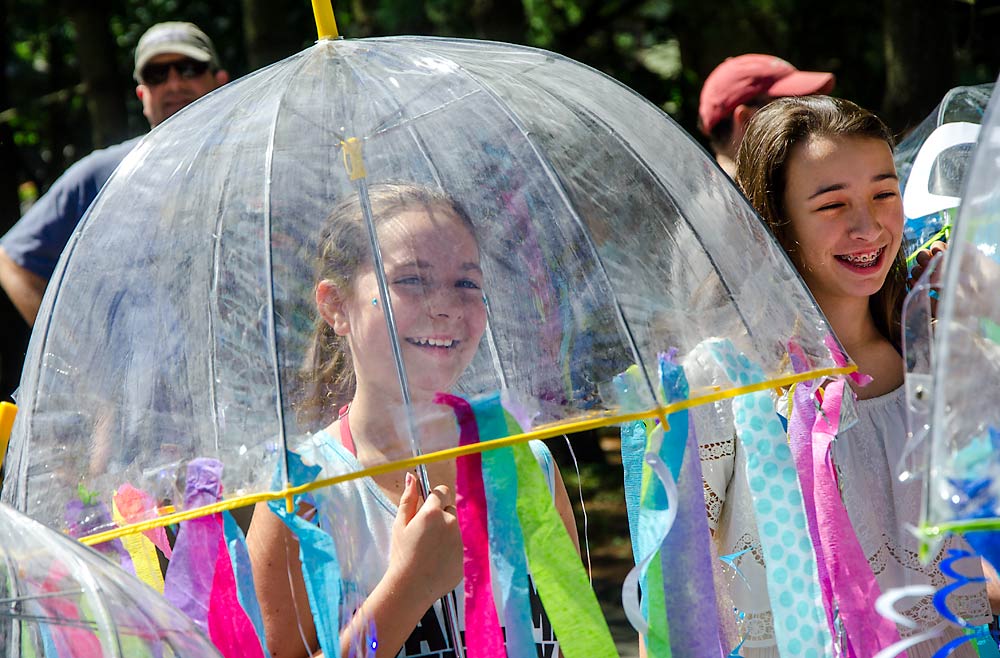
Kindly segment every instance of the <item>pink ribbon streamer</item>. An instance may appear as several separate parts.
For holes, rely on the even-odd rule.
[[[802,492],[808,530],[813,543],[813,547],[816,558],[817,575],[821,590],[829,630],[832,638],[838,637],[833,615],[833,598],[832,587],[824,553],[821,547],[822,539],[818,527],[815,501],[814,468],[811,437],[816,418],[816,409],[814,403],[815,388],[813,382],[804,382],[796,386],[793,399],[794,411],[791,416],[788,427],[790,447],[792,451]]]
[[[468,658],[507,658],[503,633],[499,623],[491,582],[486,497],[482,474],[481,455],[477,453],[458,457],[456,467],[456,504],[458,521],[463,543],[463,558],[466,630],[466,637],[475,639],[466,646]],[[459,397],[439,392],[435,397],[434,403],[450,406],[454,411],[460,431],[459,444],[463,446],[480,442],[474,413],[468,402]]]
[[[827,346],[835,363],[839,367],[843,367],[847,366],[848,362],[847,356],[841,349],[835,338],[829,333],[824,340],[825,345]],[[860,386],[864,386],[873,381],[872,376],[856,371],[848,375],[854,382]]]
[[[802,416],[799,427],[809,427],[801,422],[813,418],[811,436],[807,438],[800,429],[790,436],[805,500],[810,530],[816,550],[818,571],[832,633],[837,637],[833,616],[835,606],[842,626],[847,656],[861,658],[875,655],[881,649],[899,641],[898,629],[891,621],[873,613],[871,605],[881,594],[878,584],[855,534],[841,497],[831,451],[832,442],[839,428],[840,411],[846,383],[843,379],[827,385],[820,413],[816,413],[812,387],[800,384],[806,390],[795,396],[795,413]]]
[[[212,642],[225,658],[264,658],[262,646],[256,630],[238,599],[234,572],[224,534],[220,531],[217,546],[217,557],[208,608],[207,621],[209,636]],[[218,517],[221,526],[221,515],[212,515]]]

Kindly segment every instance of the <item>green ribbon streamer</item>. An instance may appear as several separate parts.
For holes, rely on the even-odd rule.
[[[620,658],[581,560],[566,558],[577,555],[577,551],[564,527],[561,517],[553,504],[542,472],[529,446],[525,444],[513,446],[518,478],[517,512],[524,536],[529,568],[563,654],[564,658]]]
[[[645,638],[648,658],[672,658],[663,579],[661,550],[658,549],[647,571],[647,588],[644,593],[648,596],[648,609],[649,631]]]

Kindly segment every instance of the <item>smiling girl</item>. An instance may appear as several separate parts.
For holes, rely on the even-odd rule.
[[[343,600],[329,603],[340,616],[342,654],[350,656],[352,642],[375,629],[378,657],[439,655],[446,648],[439,599],[456,588],[463,574],[463,551],[455,507],[456,466],[454,460],[426,466],[432,489],[422,501],[414,475],[404,470],[351,481],[315,493],[322,528],[333,534],[342,571]],[[305,418],[321,419],[325,428],[309,437],[297,451],[307,464],[322,466],[321,479],[411,456],[410,442],[399,435],[397,417],[406,411],[360,203],[354,198],[332,212],[322,244],[314,293],[317,322],[305,374],[310,391],[300,408]],[[411,185],[373,185],[368,191],[392,306],[393,319],[412,405],[430,405],[437,393],[452,390],[478,350],[487,319],[479,250],[470,219],[444,195]],[[271,656],[306,656],[316,650],[316,632],[308,606],[295,540],[284,524],[264,505],[258,506],[247,538]],[[535,441],[531,447],[548,476],[557,508],[574,542],[576,531],[566,490],[545,446]],[[545,655],[555,655],[555,642],[538,627],[535,640],[549,646]],[[433,431],[421,433],[426,453],[438,447]],[[311,519],[314,510],[302,514]]]
[[[905,264],[900,250],[903,214],[889,131],[878,117],[848,101],[821,96],[778,99],[760,110],[750,123],[738,154],[736,181],[791,258],[847,353],[873,382],[855,387],[857,422],[839,433],[832,449],[843,500],[856,535],[883,592],[905,585],[930,584],[939,589],[948,582],[938,568],[942,552],[965,544],[949,538],[933,562],[923,566],[917,556],[918,541],[909,529],[919,518],[921,490],[919,483],[900,483],[894,475],[906,439],[900,316],[905,292]],[[745,476],[746,458],[736,440],[702,447],[706,492],[712,526],[722,555],[747,550],[737,563],[749,582],[735,581],[730,589],[737,607],[745,614],[747,641],[742,650],[746,658],[777,656],[770,608],[766,597],[765,570]],[[989,607],[982,583],[966,585],[948,598],[950,610],[976,624],[988,622]],[[925,631],[942,621],[930,597],[903,599],[896,608],[917,624],[917,629],[899,628],[903,636]],[[908,649],[909,658],[931,656],[943,644],[963,632],[951,625],[937,638]],[[978,560],[967,559],[955,564],[959,571],[982,577]],[[948,655],[975,656],[977,651],[967,643]]]

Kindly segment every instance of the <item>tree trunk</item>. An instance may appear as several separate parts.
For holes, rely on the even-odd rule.
[[[885,23],[884,28],[884,44],[886,64],[886,81],[882,112],[883,117],[894,131],[901,132],[913,127],[935,107],[952,84],[955,59],[950,4],[939,0],[884,0]]]
[[[115,54],[117,47],[110,30],[111,11],[107,0],[93,0],[89,2],[67,2],[65,6],[76,32],[76,47],[82,80],[87,87],[87,106],[90,119],[94,147],[99,148],[120,142],[127,137],[127,109],[122,92],[121,73],[117,70]]]

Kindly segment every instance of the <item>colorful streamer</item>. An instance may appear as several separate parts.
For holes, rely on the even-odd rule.
[[[785,622],[774,624],[775,641],[782,656],[829,656],[832,647],[831,636],[823,615],[823,600],[796,470],[783,427],[768,391],[760,391],[733,398],[733,407],[737,435],[747,455],[747,476],[751,491],[759,537],[766,564],[766,583],[774,620]],[[763,370],[737,351],[730,340],[711,340],[704,343],[731,382],[744,385],[767,380]]]
[[[846,647],[847,656],[861,657],[874,655],[882,648],[900,641],[896,625],[883,617],[870,615],[870,602],[879,598],[881,592],[874,574],[854,532],[841,497],[831,451],[832,443],[839,429],[840,410],[846,384],[842,379],[827,384],[821,408],[816,410],[816,385],[812,382],[799,383],[794,393],[794,410],[790,425],[790,440],[798,468],[810,533],[816,550],[817,570],[825,603],[828,626],[834,633],[842,629],[837,645]]]
[[[162,594],[164,590],[164,583],[163,576],[154,544],[144,533],[125,535],[121,540],[124,549],[129,555],[137,577],[143,582]],[[130,521],[121,511],[118,505],[119,499],[116,493],[112,503],[112,518],[118,526],[126,525]]]
[[[231,513],[223,511],[223,531],[231,562],[233,571],[238,602],[252,624],[256,635],[264,652],[267,651],[265,634],[260,606],[257,598],[249,555],[244,534]]]
[[[165,578],[164,597],[195,622],[204,632],[208,633],[208,613],[219,541],[222,536],[222,524],[218,515],[192,519],[181,524],[175,542],[172,559]],[[198,508],[221,499],[222,487],[221,479],[223,466],[220,461],[208,458],[199,458],[189,461],[184,501],[186,508]]]
[[[243,609],[238,599],[235,575],[223,529],[223,521],[220,515],[213,515],[219,524],[218,541],[215,549],[216,559],[207,616],[207,626],[210,639],[225,658],[264,658],[265,654],[256,629]]]
[[[517,470],[518,486],[517,511],[524,537],[529,568],[565,658],[606,658],[619,656],[582,563],[579,559],[567,559],[567,556],[576,556],[577,552],[552,501],[542,472],[529,446],[521,444],[512,448]]]
[[[721,624],[716,601],[710,544],[711,538],[704,506],[704,490],[697,436],[688,412],[684,411],[668,417],[669,435],[664,438],[665,461],[677,484],[677,516],[660,549],[665,601],[671,602],[666,611],[670,629],[698,628],[698,632],[677,632],[670,634],[671,651],[678,656],[696,656],[708,658],[721,655]],[[672,352],[661,356],[659,368],[661,384],[666,402],[671,403],[689,398],[689,388],[683,368],[674,361]]]
[[[647,652],[650,656],[667,655],[720,656],[718,612],[714,604],[714,587],[707,520],[703,512],[704,500],[696,437],[686,410],[667,416],[666,430],[655,423],[633,422],[622,427],[622,446],[627,505],[637,567],[627,576],[623,594],[627,617],[647,639]],[[675,349],[661,355],[659,366],[660,381],[665,401],[671,403],[688,398],[688,386],[682,367],[674,362]],[[634,372],[627,372],[615,379],[621,397],[635,397]],[[642,467],[642,454],[648,451],[646,461],[654,454],[666,472],[658,475],[659,484],[649,477],[653,464]],[[642,612],[636,604],[635,581],[644,573],[640,581],[643,593]],[[699,628],[697,633],[669,633],[670,628]],[[674,514],[664,515],[664,508],[675,510]]]
[[[485,490],[482,474],[482,459],[480,453],[458,457],[456,464],[456,506],[463,547],[465,626],[467,635],[477,641],[467,644],[467,655],[471,658],[506,658],[503,635],[500,626],[493,594],[489,558],[490,554]],[[440,392],[434,398],[434,403],[452,407],[459,426],[459,444],[463,446],[479,442],[476,418],[469,403],[460,397]]]
[[[482,453],[483,478],[487,503],[490,558],[499,586],[498,603],[506,638],[506,650],[509,658],[536,658],[537,653],[532,630],[531,605],[529,590],[529,580],[523,535],[517,519],[516,503],[518,492],[516,466],[511,448],[502,448]],[[493,440],[520,431],[509,426],[499,393],[471,400],[471,405],[475,414],[481,441]]]
[[[299,557],[303,572],[303,577],[319,643],[324,655],[330,658],[340,658],[340,647],[338,622],[340,618],[338,607],[341,599],[341,571],[333,538],[324,530],[300,517],[297,513],[300,503],[310,501],[307,496],[297,497],[293,511],[289,512],[283,500],[273,501],[268,504],[270,510],[278,516],[291,530],[299,541]],[[286,455],[289,477],[293,487],[313,481],[322,469],[318,466],[307,466],[298,454],[288,451]]]
[[[150,494],[134,487],[128,483],[124,483],[114,494],[114,503],[127,523],[135,523],[158,515],[156,502]],[[169,560],[172,556],[172,550],[164,528],[159,527],[154,529],[144,531],[142,534],[150,540],[163,554]]]

